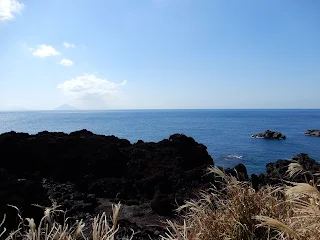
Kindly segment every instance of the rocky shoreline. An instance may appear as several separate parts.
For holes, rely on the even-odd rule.
[[[96,135],[86,130],[82,130],[68,134],[44,131],[34,135],[12,132],[0,134],[0,152],[2,153],[0,169],[0,215],[7,213],[6,226],[9,230],[17,226],[17,211],[8,204],[21,208],[23,217],[33,217],[37,222],[43,215],[43,210],[33,205],[50,206],[52,201],[62,206],[61,208],[68,210],[67,215],[73,219],[83,219],[88,222],[96,215],[104,211],[111,213],[111,204],[121,202],[123,207],[119,219],[120,230],[125,234],[128,229],[134,229],[136,233],[135,239],[147,239],[158,236],[165,231],[163,220],[176,218],[174,210],[178,205],[191,198],[196,198],[199,191],[207,189],[213,184],[218,185],[213,174],[207,174],[207,168],[214,165],[214,161],[208,153],[205,145],[196,142],[193,138],[180,134],[175,134],[157,143],[152,142],[146,143],[140,140],[136,143],[132,144],[127,140],[111,136]],[[306,154],[300,154],[291,160],[279,160],[266,166],[266,173],[249,177],[244,164],[239,164],[231,169],[225,169],[226,173],[236,176],[240,181],[251,181],[255,189],[265,185],[279,183],[280,178],[285,179],[288,166],[291,162],[299,162],[306,170],[315,171],[320,171],[320,164]]]

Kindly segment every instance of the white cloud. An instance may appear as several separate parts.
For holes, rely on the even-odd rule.
[[[14,19],[14,14],[19,14],[22,10],[24,8],[24,4],[16,0],[0,0],[0,21],[6,21]]]
[[[56,51],[53,47],[48,45],[43,44],[38,46],[37,47],[32,53],[34,56],[40,57],[44,57],[42,58],[46,57],[59,55],[60,53]]]
[[[66,66],[72,66],[73,64],[73,62],[71,60],[67,59],[62,59],[60,62],[61,65]]]
[[[64,47],[67,48],[76,48],[76,45],[72,44],[73,43],[63,42]]]
[[[83,101],[88,107],[93,108],[100,108],[105,106],[111,100],[117,99],[122,91],[121,92],[121,88],[126,84],[126,80],[120,83],[116,83],[100,78],[93,74],[85,74],[83,75],[64,82],[58,85],[57,88],[62,90],[65,95],[77,100]]]

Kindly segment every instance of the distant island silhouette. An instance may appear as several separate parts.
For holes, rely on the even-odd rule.
[[[67,111],[65,110],[69,111],[74,110],[80,110],[78,109],[77,108],[72,106],[68,104],[64,104],[60,106],[54,109],[54,110],[61,111]]]

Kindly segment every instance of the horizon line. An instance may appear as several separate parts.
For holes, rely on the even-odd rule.
[[[163,110],[320,110],[320,108],[131,108],[133,109],[128,108],[124,108],[122,109],[79,109],[65,110],[45,109],[33,109],[13,110],[1,110],[0,108],[0,112],[39,112],[43,111],[58,112],[71,112],[92,111],[142,111],[146,110],[150,111]]]

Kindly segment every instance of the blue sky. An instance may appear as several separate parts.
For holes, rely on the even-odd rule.
[[[161,0],[0,0],[0,110],[24,108],[32,110],[52,109],[62,104],[70,104],[81,109],[143,109],[176,108],[320,108],[320,12],[320,1],[314,0]]]

